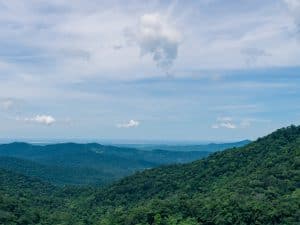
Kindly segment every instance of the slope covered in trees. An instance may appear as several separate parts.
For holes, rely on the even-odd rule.
[[[188,164],[149,170],[124,179],[118,183],[106,190],[105,194],[97,196],[97,204],[105,202],[109,204],[117,202],[117,206],[123,206],[122,210],[118,209],[111,214],[110,220],[117,224],[149,224],[153,223],[166,224],[173,224],[169,221],[190,221],[186,224],[293,224],[298,224],[300,218],[300,127],[291,127],[281,129],[242,148],[236,148],[214,154],[205,159]]]
[[[112,175],[114,174],[104,173],[100,170],[90,168],[68,167],[61,166],[57,165],[48,165],[38,163],[33,161],[11,157],[0,157],[0,168],[11,171],[28,176],[38,178],[44,181],[49,182],[56,185],[82,185],[86,184],[101,185],[110,182],[114,179],[118,179]]]
[[[164,166],[160,168],[147,170],[125,178],[106,188],[99,189],[95,188],[54,188],[43,183],[35,182],[28,182],[28,178],[3,171],[0,188],[2,199],[0,206],[0,223],[9,224],[65,224],[140,225],[193,225],[197,224],[206,225],[259,224],[266,225],[277,224],[298,225],[300,220],[300,127],[291,126],[291,127],[281,129],[244,147],[231,149],[213,154],[207,158],[183,165]],[[24,220],[24,214],[28,215],[27,223],[19,223]],[[23,209],[22,213],[13,209]],[[26,183],[20,187],[20,183]],[[27,207],[23,207],[23,201]],[[37,185],[43,187],[38,189]]]

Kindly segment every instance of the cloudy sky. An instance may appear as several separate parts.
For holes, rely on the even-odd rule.
[[[184,0],[145,1],[131,0],[93,0],[89,1],[77,0],[26,0],[0,0],[0,138],[42,138],[121,139],[227,141],[248,138],[253,139],[280,127],[300,123],[300,0]]]

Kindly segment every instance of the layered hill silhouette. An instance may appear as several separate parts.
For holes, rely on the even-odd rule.
[[[167,164],[178,163],[184,163],[199,159],[208,155],[211,151],[175,151],[177,152],[155,149],[157,150],[146,151],[125,147],[106,146],[95,143],[85,144],[65,143],[61,144],[41,145],[35,145],[24,143],[12,143],[10,144],[4,144],[0,145],[0,168],[26,175],[36,177],[48,182],[59,185],[100,185],[110,183],[123,177],[148,168],[152,168]],[[237,143],[219,144],[213,144],[221,150],[227,145],[238,146],[242,144],[238,141]]]
[[[0,221],[4,224],[57,224],[148,225],[152,224],[169,225],[208,225],[257,224],[272,225],[277,224],[298,225],[300,220],[300,127],[292,126],[280,129],[243,147],[230,149],[212,154],[206,158],[187,164],[165,166],[136,173],[104,188],[60,188],[20,175],[2,170],[0,174],[0,191],[1,195],[0,208]]]
[[[121,144],[117,146],[124,147],[135,148],[137,149],[150,151],[148,150],[155,150],[160,149],[158,150],[177,151],[183,152],[192,151],[193,151],[215,152],[230,148],[237,147],[241,147],[252,142],[249,140],[243,140],[241,141],[229,143],[216,143],[200,144],[194,145],[196,144],[188,144],[190,145],[184,144]]]

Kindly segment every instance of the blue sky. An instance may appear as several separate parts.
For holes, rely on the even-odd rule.
[[[300,123],[300,0],[247,0],[235,1],[231,0],[145,1],[130,0],[96,1],[35,0],[21,1],[16,0],[0,1],[0,138],[83,139],[184,140],[215,141],[228,141],[248,138],[254,139],[281,127]]]

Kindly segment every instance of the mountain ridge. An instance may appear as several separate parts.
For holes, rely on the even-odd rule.
[[[0,200],[3,195],[5,200],[0,202],[0,222],[7,224],[62,224],[111,225],[259,225],[298,225],[300,220],[300,126],[290,126],[278,130],[245,146],[214,153],[207,157],[187,164],[168,165],[139,172],[115,182],[107,187],[99,188],[94,187],[86,188],[71,187],[57,188],[53,190],[51,186],[45,188],[50,193],[36,193],[30,189],[31,178],[13,174],[0,170],[0,175],[4,177],[10,181],[8,186],[0,179]],[[37,190],[42,190],[44,183],[34,182],[32,189],[37,185]],[[19,182],[25,183],[26,190],[21,189]]]
[[[116,205],[125,207],[123,218],[116,224],[121,224],[126,220],[148,223],[147,213],[153,212],[152,220],[157,214],[167,225],[170,215],[175,216],[178,209],[182,210],[181,216],[187,220],[192,217],[196,224],[241,224],[236,222],[238,218],[245,224],[253,224],[257,222],[264,224],[284,224],[282,218],[294,219],[293,225],[300,219],[300,206],[297,202],[300,198],[300,127],[291,126],[286,128],[280,129],[241,148],[235,148],[215,153],[203,159],[184,165],[176,165],[148,170],[123,179],[107,189],[103,194],[96,197],[95,204],[117,202]],[[237,218],[233,218],[230,204],[236,204],[235,210],[244,210],[236,214]],[[218,213],[222,211],[226,214],[222,219]],[[258,212],[250,216],[256,206]],[[137,213],[135,209],[142,206],[141,211]],[[287,206],[287,199],[292,202]],[[200,210],[207,212],[204,216]],[[291,211],[283,209],[283,205]],[[168,217],[164,216],[167,209]],[[275,210],[276,214],[270,213]],[[161,204],[161,208],[156,206]],[[207,198],[211,199],[208,203]],[[136,224],[132,222],[127,224]],[[259,211],[262,215],[257,214]],[[113,220],[114,216],[109,219]]]
[[[207,151],[178,151],[158,150],[146,151],[138,149],[126,147],[108,146],[95,143],[80,144],[78,143],[64,143],[44,145],[34,145],[23,142],[12,142],[14,143],[0,145],[0,168],[8,169],[14,171],[30,176],[34,176],[43,180],[51,182],[58,185],[97,185],[101,184],[105,185],[123,177],[134,173],[134,172],[167,164],[178,163],[186,163],[206,156],[211,153]],[[2,157],[10,157],[7,161]]]

